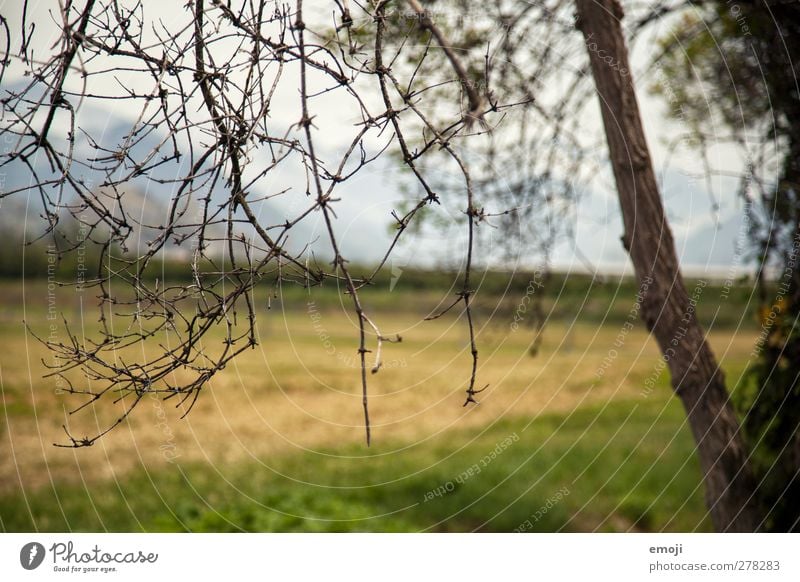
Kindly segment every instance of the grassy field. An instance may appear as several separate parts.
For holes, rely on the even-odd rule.
[[[74,434],[91,434],[115,416],[113,410],[90,408],[70,417],[76,397],[57,394],[52,380],[42,378],[50,355],[22,326],[24,318],[35,333],[46,334],[48,328],[45,284],[0,283],[0,370],[2,443],[0,449],[0,530],[7,531],[513,531],[707,531],[709,527],[691,438],[680,403],[672,396],[654,343],[637,320],[633,331],[620,335],[634,300],[630,286],[611,285],[601,294],[575,286],[545,302],[549,320],[537,356],[529,355],[534,330],[509,326],[524,289],[485,298],[479,316],[480,384],[490,384],[477,407],[462,408],[470,359],[464,321],[456,313],[428,323],[421,320],[444,296],[438,290],[372,291],[364,301],[375,309],[383,334],[401,334],[404,342],[384,347],[385,368],[370,379],[373,446],[365,447],[353,317],[341,308],[336,293],[290,291],[259,319],[259,346],[233,363],[203,391],[195,409],[185,419],[170,405],[152,397],[126,422],[89,449],[53,448],[53,442],[65,442],[61,425],[67,422]],[[709,298],[699,311],[712,325],[709,338],[735,390],[758,332],[741,301],[719,310]],[[60,295],[59,308],[89,336],[96,326],[90,298]]]

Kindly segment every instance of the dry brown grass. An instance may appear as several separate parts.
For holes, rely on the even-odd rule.
[[[288,453],[297,448],[323,450],[339,445],[363,442],[364,436],[358,369],[355,362],[357,338],[350,316],[326,310],[315,326],[307,312],[267,311],[259,326],[261,344],[240,358],[210,384],[192,412],[181,421],[181,411],[155,398],[143,402],[128,421],[90,448],[77,450],[52,447],[53,442],[65,442],[61,426],[67,420],[74,435],[90,434],[114,416],[106,407],[69,417],[67,408],[76,404],[75,396],[57,396],[52,380],[43,380],[40,359],[50,355],[20,324],[6,319],[0,326],[4,346],[0,354],[4,436],[0,458],[0,491],[27,490],[63,480],[94,482],[120,477],[138,466],[152,471],[166,467],[173,456],[181,461],[201,460],[216,464]],[[385,368],[370,378],[373,437],[379,451],[412,444],[450,431],[487,426],[509,415],[527,417],[556,412],[560,413],[611,399],[642,398],[642,384],[658,364],[658,349],[639,324],[617,349],[613,344],[622,326],[580,324],[570,328],[556,322],[548,326],[538,356],[527,354],[533,332],[522,329],[512,333],[508,322],[496,321],[480,330],[480,384],[490,384],[477,407],[462,408],[470,359],[463,322],[452,317],[424,323],[411,316],[380,317],[383,334],[402,334],[404,342],[384,346]],[[743,361],[751,349],[754,333],[712,333],[710,341],[723,360]],[[619,353],[601,377],[596,373],[613,348]],[[34,329],[45,330],[46,322],[29,314]]]

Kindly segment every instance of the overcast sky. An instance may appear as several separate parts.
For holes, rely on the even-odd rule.
[[[744,239],[741,202],[736,195],[736,180],[716,177],[711,183],[689,177],[698,171],[697,160],[688,152],[671,160],[670,168],[665,168],[666,141],[682,129],[665,118],[665,105],[648,94],[645,88],[651,80],[652,71],[642,70],[641,64],[647,62],[652,46],[644,41],[634,46],[633,60],[640,65],[637,73],[640,103],[655,164],[663,183],[662,193],[674,234],[678,253],[686,272],[726,274],[730,268],[743,269],[742,259],[734,252],[736,241]],[[344,255],[360,262],[375,262],[382,256],[391,241],[391,212],[405,200],[395,166],[388,162],[380,162],[362,171],[342,192],[346,193],[336,205],[336,226]],[[621,271],[627,269],[629,263],[620,242],[622,227],[617,199],[607,163],[606,170],[583,191],[569,218],[575,236],[563,238],[551,256],[552,266],[562,269]],[[431,265],[458,262],[463,238],[451,229],[429,228],[409,235],[392,261],[397,264]],[[342,129],[351,121],[333,98],[321,108],[317,106],[316,135],[323,150],[336,151],[347,143]],[[97,130],[113,132],[130,120],[135,112],[95,104],[84,106],[83,119]],[[55,29],[48,11],[57,3],[31,0],[29,4],[36,17],[38,51],[49,49]],[[320,252],[324,252],[325,238],[319,213],[292,236],[299,247],[315,240]],[[718,147],[712,153],[713,167],[731,172],[741,171],[741,162],[733,150]],[[297,99],[288,94],[276,100],[272,115],[277,119],[292,120],[297,117]],[[165,21],[187,20],[182,2],[162,2],[157,5]],[[0,0],[0,10],[16,30],[21,19],[19,0]],[[263,188],[264,193],[287,185],[299,188],[299,177],[278,173]],[[22,82],[18,62],[4,83],[10,86]],[[287,211],[292,202],[282,201],[268,207],[274,212]],[[24,205],[18,201],[4,205],[7,222],[9,210],[17,212]],[[456,206],[438,210],[445,214],[458,211]],[[595,123],[599,129],[599,109],[595,109]],[[158,208],[164,200],[148,200]],[[663,33],[664,25],[653,30],[653,34]],[[151,195],[164,197],[156,187]]]

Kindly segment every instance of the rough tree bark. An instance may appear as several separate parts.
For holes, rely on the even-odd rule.
[[[623,11],[618,0],[577,0],[577,26],[583,33],[600,102],[603,121],[625,229],[623,244],[630,256],[639,282],[651,281],[643,293],[640,315],[656,339],[670,371],[673,389],[683,403],[697,447],[697,452],[704,475],[706,500],[714,526],[719,531],[740,532],[755,531],[762,520],[754,493],[755,485],[738,422],[730,402],[723,375],[690,306],[690,299],[682,278],[672,236],[660,196],[637,104],[621,22]]]

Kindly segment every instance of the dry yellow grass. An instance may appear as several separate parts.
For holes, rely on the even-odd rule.
[[[364,441],[360,379],[356,360],[357,334],[349,315],[323,310],[316,322],[304,311],[282,312],[275,309],[264,316],[259,326],[260,346],[237,359],[205,389],[193,411],[181,421],[181,411],[157,399],[145,399],[128,421],[88,449],[53,448],[53,442],[65,442],[61,426],[67,420],[74,435],[92,434],[114,417],[106,406],[70,417],[66,411],[77,404],[76,397],[55,395],[53,380],[43,380],[41,358],[49,358],[48,352],[17,323],[6,321],[2,324],[3,349],[0,354],[4,438],[0,447],[0,491],[27,490],[66,480],[92,482],[122,477],[131,469],[161,470],[173,459],[225,463],[291,452],[297,449],[323,450],[339,445]],[[383,335],[401,334],[403,343],[384,345],[384,369],[370,377],[370,405],[374,440],[382,452],[390,443],[407,446],[457,430],[487,426],[509,415],[531,417],[544,413],[566,413],[578,407],[614,399],[641,398],[644,379],[653,374],[659,359],[657,348],[639,322],[617,347],[621,324],[567,326],[562,323],[549,324],[537,357],[528,354],[533,332],[523,329],[512,331],[507,321],[496,321],[480,329],[479,385],[489,384],[477,407],[462,407],[470,363],[464,321],[451,316],[425,323],[410,316],[397,315],[378,318]],[[712,333],[710,342],[722,360],[741,361],[747,358],[755,333]]]

